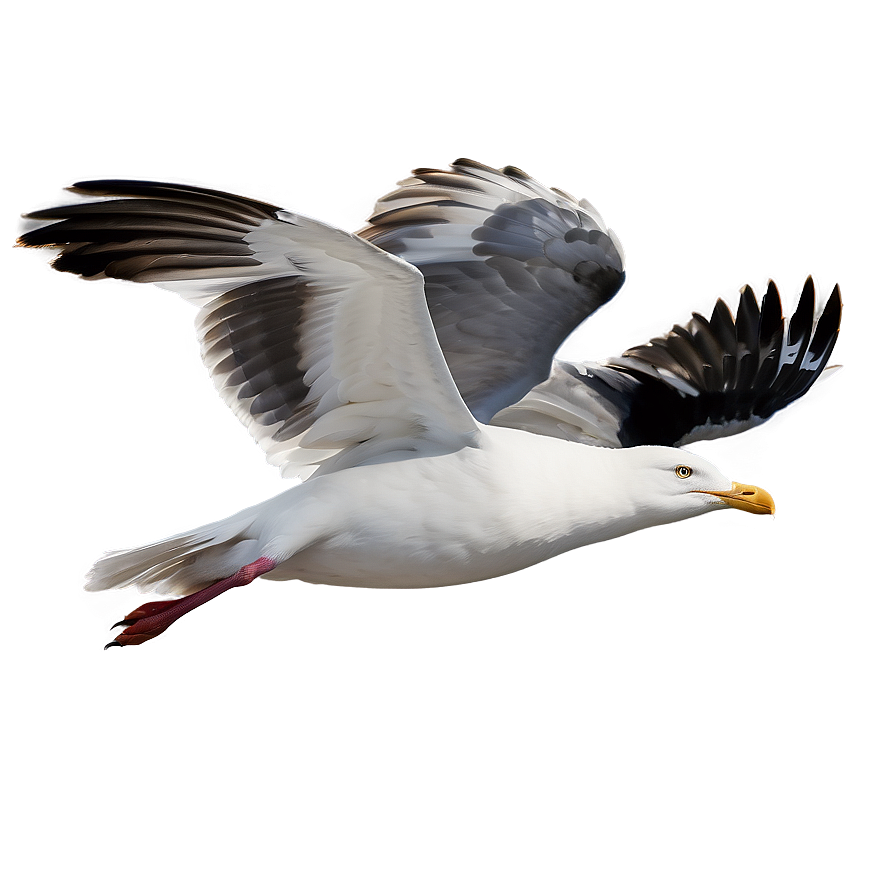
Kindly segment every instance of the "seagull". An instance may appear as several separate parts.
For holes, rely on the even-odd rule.
[[[837,286],[818,316],[810,277],[788,322],[771,281],[760,306],[751,288],[743,287],[736,315],[719,299],[709,319],[699,314],[660,337],[596,364],[569,363],[553,358],[565,336],[619,291],[625,276],[621,244],[590,203],[539,183],[516,167],[496,169],[462,158],[446,169],[420,168],[379,201],[365,227],[355,235],[263,202],[201,187],[131,180],[81,181],[68,189],[90,200],[29,213],[26,218],[49,222],[20,236],[19,245],[59,249],[52,267],[90,279],[113,278],[152,283],[195,303],[202,358],[220,395],[284,477],[305,480],[280,494],[229,517],[142,547],[105,554],[88,573],[88,591],[131,587],[172,597],[143,604],[112,627],[124,627],[106,647],[143,644],[199,605],[258,577],[358,587],[423,588],[467,583],[509,574],[577,548],[724,508],[771,515],[775,505],[768,491],[734,481],[681,445],[753,428],[806,392],[825,369],[839,331],[841,300]]]

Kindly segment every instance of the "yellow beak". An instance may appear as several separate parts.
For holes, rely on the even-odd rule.
[[[757,514],[773,514],[775,510],[775,504],[770,494],[760,487],[733,482],[733,487],[726,491],[710,491],[696,490],[702,493],[708,494],[718,497],[725,503],[734,508]]]

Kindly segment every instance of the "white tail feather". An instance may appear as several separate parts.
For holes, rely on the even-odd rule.
[[[107,553],[96,562],[88,574],[85,588],[89,591],[99,591],[136,585],[140,590],[179,595],[193,593],[220,579],[231,575],[243,566],[258,559],[259,543],[250,530],[255,514],[243,513],[152,544],[134,549]]]

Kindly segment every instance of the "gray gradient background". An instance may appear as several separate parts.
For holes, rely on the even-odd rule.
[[[693,446],[734,478],[766,487],[778,502],[776,518],[718,513],[579,551],[507,578],[437,591],[388,592],[262,583],[223,596],[140,649],[102,652],[109,625],[142,601],[136,593],[84,594],[81,576],[103,550],[148,542],[258,502],[284,485],[211,388],[192,335],[192,308],[165,291],[118,282],[88,283],[52,272],[39,252],[4,251],[4,362],[4,813],[2,880],[10,893],[140,893],[465,894],[891,894],[896,887],[894,660],[892,391],[894,150],[890,29],[862,2],[839,8],[763,2],[728,13],[710,4],[522,8],[484,4],[366,4],[363,8],[161,3],[137,13],[115,4],[48,3],[7,13],[4,217],[11,244],[18,213],[58,202],[61,187],[79,178],[128,177],[194,182],[277,203],[350,230],[361,226],[375,199],[416,165],[443,166],[462,154],[496,166],[512,164],[594,203],[625,245],[629,278],[620,296],[571,338],[560,355],[584,361],[616,353],[771,275],[790,308],[809,272],[825,296],[839,279],[845,304],[838,373],[769,424],[736,438]]]

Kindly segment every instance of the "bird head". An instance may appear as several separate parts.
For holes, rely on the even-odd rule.
[[[640,472],[641,492],[654,511],[658,511],[670,521],[686,518],[717,509],[732,508],[758,514],[773,514],[775,509],[774,501],[767,491],[757,486],[743,484],[732,480],[703,458],[681,449],[650,446],[622,450],[630,452]]]

